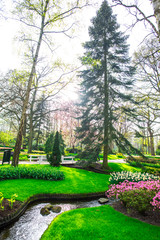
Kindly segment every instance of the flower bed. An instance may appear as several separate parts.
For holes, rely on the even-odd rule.
[[[126,180],[133,182],[145,181],[152,180],[158,180],[159,178],[159,177],[152,174],[137,172],[133,172],[124,171],[120,172],[115,172],[111,174],[109,180],[111,184],[119,184],[117,183],[122,182]]]
[[[145,211],[149,209],[156,210],[160,210],[160,181],[158,180],[153,180],[134,182],[130,182],[126,180],[124,182],[117,184],[111,184],[109,189],[106,193],[107,198],[111,198],[113,197],[117,199],[120,199],[123,204],[129,209],[134,209],[141,213],[145,213]]]

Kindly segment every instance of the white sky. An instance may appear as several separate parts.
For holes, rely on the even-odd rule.
[[[88,28],[90,25],[90,19],[96,15],[96,11],[102,3],[102,0],[98,0],[98,7],[87,7],[79,16],[81,24],[75,32],[75,39],[70,39],[61,35],[57,39],[57,43],[59,47],[55,53],[56,56],[61,58],[68,63],[74,64],[73,63],[77,62],[77,58],[83,54],[83,49],[81,45],[84,41],[88,40]],[[18,45],[13,40],[17,33],[18,29],[18,25],[12,20],[7,20],[0,19],[0,30],[1,34],[0,41],[0,72],[5,72],[11,69],[13,69],[21,66],[21,61],[19,55],[18,55],[20,50]],[[136,50],[138,45],[143,39],[146,34],[144,25],[141,23],[136,26],[133,30],[126,33],[126,34],[130,34],[129,40],[130,48],[130,55]],[[122,31],[124,29],[124,25],[130,22],[131,18],[124,9],[123,7],[119,7],[113,11],[116,11],[118,23],[120,23],[122,27]],[[138,3],[142,3],[142,6],[145,11],[153,13],[153,8],[149,5],[149,0],[138,0]],[[10,2],[10,0],[6,0],[6,2]],[[92,1],[96,3],[96,0]]]

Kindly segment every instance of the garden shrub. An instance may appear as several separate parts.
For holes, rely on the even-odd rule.
[[[158,149],[156,151],[156,155],[160,155],[160,147],[159,149],[160,146],[158,146]]]
[[[32,153],[35,154],[45,154],[45,152],[44,151],[36,150],[32,150]]]
[[[134,160],[132,160],[128,158],[127,161],[129,164],[130,165],[134,167],[138,167],[142,169],[142,171],[147,173],[152,174],[159,176],[160,176],[160,161],[156,159],[148,159],[144,160],[143,158],[138,157]],[[138,160],[139,159],[141,160]]]
[[[115,155],[119,158],[125,158],[125,157],[122,153],[118,153]]]
[[[155,210],[160,209],[160,182],[159,180],[155,181],[155,180],[135,182],[130,182],[126,180],[123,183],[115,184],[110,185],[109,189],[106,193],[107,198],[111,198],[113,197],[120,200],[128,209],[134,209],[140,212],[141,213],[145,213],[145,211],[151,209]]]
[[[111,184],[117,184],[126,180],[133,182],[146,181],[154,179],[154,180],[158,180],[160,178],[157,176],[153,176],[155,175],[147,173],[135,172],[124,171],[120,172],[115,172],[111,173],[109,180]]]
[[[156,159],[158,158],[145,158],[138,156],[134,156],[132,157],[130,156],[126,158],[126,162],[130,163],[129,164],[134,161],[134,162],[147,163],[151,163],[155,164],[160,163],[160,160]]]
[[[52,133],[48,136],[45,146],[45,153],[47,154],[51,154],[53,148],[54,140],[54,133]]]
[[[48,157],[47,156],[48,162],[49,162],[51,166],[59,166],[61,161],[61,154],[60,147],[59,136],[59,132],[57,131],[55,136],[53,148],[51,155]]]
[[[154,167],[145,167],[145,172],[156,176],[160,176],[160,168]]]
[[[136,190],[126,191],[121,193],[120,195],[120,199],[126,207],[127,209],[132,210],[130,209],[134,209],[136,210],[142,214],[144,214],[147,210],[151,210],[152,209],[152,205],[150,203],[154,197],[155,196],[155,192],[145,189],[134,189]]]
[[[0,180],[11,179],[22,179],[27,178],[32,179],[30,178],[35,179],[52,180],[63,180],[64,178],[64,173],[58,170],[53,169],[41,169],[34,167],[35,168],[19,167],[11,167],[7,168],[1,168],[0,171]]]

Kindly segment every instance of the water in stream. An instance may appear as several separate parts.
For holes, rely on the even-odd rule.
[[[102,204],[99,204],[97,200],[92,200],[94,201],[80,201],[69,203],[56,203],[50,202],[44,203],[40,203],[33,205],[27,209],[25,213],[19,219],[19,220],[12,225],[4,229],[0,234],[0,240],[39,240],[44,231],[48,228],[48,226],[57,215],[65,211],[72,210],[70,209],[82,208],[99,206]],[[46,216],[42,216],[40,213],[41,208],[42,208],[49,203],[55,204],[55,206],[61,206],[62,209],[60,213],[55,213],[51,212],[50,214]]]

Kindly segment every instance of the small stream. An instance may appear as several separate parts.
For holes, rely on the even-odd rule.
[[[24,214],[19,219],[19,220],[10,226],[1,231],[0,236],[0,240],[39,240],[43,233],[48,227],[48,226],[56,216],[66,211],[79,208],[84,208],[100,206],[101,204],[97,201],[99,200],[94,200],[90,201],[76,201],[68,203],[66,202],[56,202],[50,201],[38,203],[36,203],[28,208]],[[40,213],[41,207],[42,209],[46,204],[50,203],[56,206],[61,206],[61,209],[62,208],[60,213],[55,213],[51,212],[50,214],[46,216],[42,216]]]

